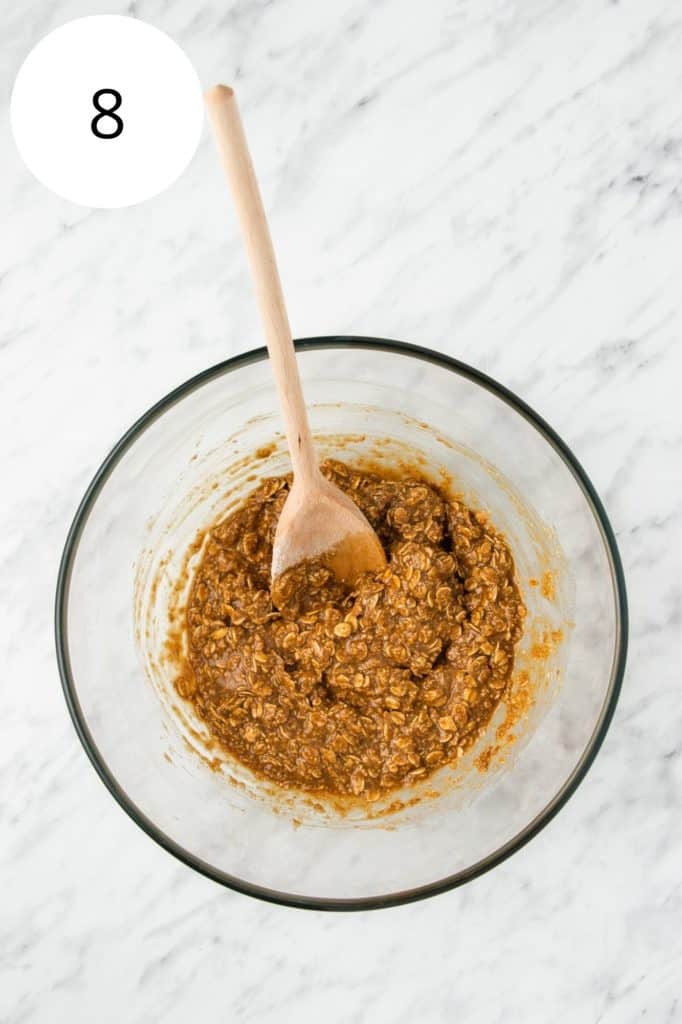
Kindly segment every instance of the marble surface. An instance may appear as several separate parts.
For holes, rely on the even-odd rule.
[[[523,3],[386,0],[373,4],[350,0],[106,1],[36,0],[28,5],[3,6],[0,380],[2,684],[0,688],[0,1020],[10,1022],[334,1021],[601,1024],[680,1021],[682,703],[679,686],[682,557],[680,245],[682,241],[682,10],[676,0],[529,0]],[[354,333],[400,338],[452,353],[496,376],[539,410],[574,449],[605,500],[619,541],[628,579],[632,625],[628,673],[614,723],[592,772],[560,815],[523,851],[475,883],[435,899],[394,910],[345,916],[279,909],[221,889],[157,848],[117,807],[88,764],[67,715],[54,658],[51,615],[58,560],[77,501],[107,450],[140,412],[177,383],[213,362],[260,343],[242,255],[207,134],[186,174],[168,192],[134,209],[107,212],[75,207],[44,190],[23,167],[10,138],[6,99],[22,58],[44,33],[73,17],[97,12],[134,14],[167,31],[185,47],[205,84],[231,79],[238,87],[279,253],[295,334]]]

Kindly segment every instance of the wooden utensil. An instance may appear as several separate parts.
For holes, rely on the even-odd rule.
[[[222,84],[209,89],[205,97],[210,122],[236,209],[246,249],[280,403],[294,475],[292,486],[279,520],[274,541],[272,564],[272,583],[286,570],[306,560],[321,559],[343,582],[352,585],[363,572],[382,569],[387,562],[380,541],[363,514],[345,494],[322,475],[311,436],[292,338],[268,225],[233,90]]]

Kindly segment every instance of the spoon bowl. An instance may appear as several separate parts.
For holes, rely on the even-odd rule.
[[[303,486],[295,482],[283,507],[277,527],[273,546],[272,573],[273,584],[280,575],[299,564],[311,560],[320,560],[343,583],[352,586],[363,572],[380,571],[386,566],[386,557],[380,541],[364,515],[350,498],[318,472],[317,478]]]

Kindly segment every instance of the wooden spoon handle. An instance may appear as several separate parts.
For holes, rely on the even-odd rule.
[[[295,476],[300,483],[313,482],[319,474],[318,463],[311,436],[292,338],[272,242],[260,193],[233,90],[225,85],[217,85],[205,92],[205,99],[210,122],[237,213],[246,249],[282,411],[288,444]]]

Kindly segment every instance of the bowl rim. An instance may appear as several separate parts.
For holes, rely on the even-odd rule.
[[[570,449],[547,422],[512,391],[475,368],[455,358],[411,343],[363,336],[335,335],[297,339],[294,343],[298,352],[315,351],[333,348],[362,348],[405,356],[437,365],[475,383],[502,400],[534,427],[555,450],[577,482],[597,523],[610,565],[616,615],[616,639],[609,683],[602,708],[588,743],[573,770],[553,798],[534,819],[506,843],[466,869],[427,884],[402,891],[366,897],[328,898],[283,892],[257,885],[218,869],[193,854],[163,832],[138,807],[118,783],[94,741],[79,701],[70,661],[67,626],[70,579],[80,537],[99,494],[119,460],[146,428],[181,399],[211,380],[268,358],[264,346],[229,358],[194,375],[155,403],[127,430],[102,462],[81,500],[68,533],[58,572],[55,602],[55,636],[57,661],[66,703],[77,734],[97,774],[124,811],[153,840],[187,866],[230,889],[275,904],[307,909],[338,911],[379,909],[410,903],[457,888],[496,867],[534,838],[555,816],[575,792],[592,765],[610,726],[622,687],[628,647],[628,612],[624,572],[614,533],[601,501],[590,479]]]

